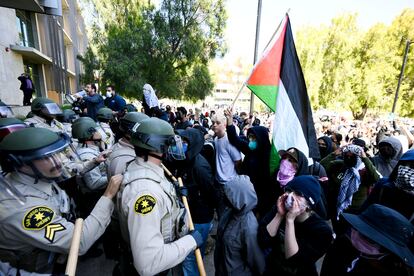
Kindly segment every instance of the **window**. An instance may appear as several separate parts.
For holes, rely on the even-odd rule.
[[[30,13],[26,11],[16,10],[16,20],[17,28],[19,33],[20,45],[23,46],[30,47],[34,47],[34,40],[33,36],[32,23]]]

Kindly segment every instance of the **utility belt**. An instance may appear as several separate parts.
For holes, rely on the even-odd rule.
[[[14,251],[0,248],[0,261],[9,263],[10,265],[18,270],[24,270],[29,272],[42,273],[52,273],[55,262],[57,259],[57,254],[55,253],[39,249],[36,249],[28,253],[20,254]]]

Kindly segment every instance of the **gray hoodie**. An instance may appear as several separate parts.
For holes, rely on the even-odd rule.
[[[397,138],[393,137],[386,137],[378,144],[386,143],[390,145],[394,149],[395,153],[393,157],[391,158],[386,158],[379,153],[375,156],[372,158],[372,162],[380,174],[384,177],[388,177],[391,173],[398,162],[403,152],[401,143]]]
[[[257,239],[258,223],[255,216],[252,211],[257,205],[257,197],[253,186],[248,176],[243,175],[239,175],[226,183],[224,189],[228,202],[229,206],[224,212],[218,224],[216,248],[215,249],[215,261],[216,275],[235,275],[239,276],[246,275],[258,275],[263,274],[265,267],[265,257],[258,244]]]

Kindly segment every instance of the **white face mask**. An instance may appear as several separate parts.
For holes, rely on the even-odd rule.
[[[110,92],[106,92],[106,97],[110,98],[111,96],[112,98],[112,93]]]

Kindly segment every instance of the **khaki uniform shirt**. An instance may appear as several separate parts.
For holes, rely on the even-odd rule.
[[[60,132],[68,134],[71,138],[71,133],[67,133],[65,128],[63,124],[58,121],[54,119],[52,121],[50,125],[46,122],[46,120],[36,115],[35,115],[31,118],[29,118],[24,121],[28,126],[32,127],[41,128],[45,128],[50,130],[54,132]]]
[[[128,142],[125,138],[122,138],[112,147],[112,151],[107,160],[107,174],[108,180],[114,175],[123,173],[126,169],[127,164],[133,161],[136,155],[133,145]]]
[[[21,268],[28,271],[44,273],[46,268],[52,268],[50,263],[53,258],[53,252],[68,254],[75,225],[64,218],[65,213],[69,213],[69,200],[65,192],[58,187],[55,182],[48,182],[40,180],[36,183],[34,178],[21,173],[14,172],[7,175],[6,179],[27,199],[23,206],[10,196],[0,195],[0,258],[1,262],[7,262],[16,268],[16,261],[20,262]],[[109,223],[114,204],[109,198],[102,196],[97,203],[91,213],[85,220],[83,224],[79,253],[83,255],[104,232]]]
[[[102,141],[107,145],[107,149],[111,149],[115,142],[115,136],[110,127],[109,124],[102,122],[98,122],[97,130],[98,130],[102,137]]]
[[[97,190],[105,188],[108,184],[108,180],[106,174],[106,167],[104,162],[94,168],[85,173],[81,174],[80,178],[82,178],[83,182],[79,184],[85,184],[86,188],[90,190]],[[78,145],[77,152],[81,160],[85,162],[85,163],[92,160],[100,154],[99,148],[97,146],[91,145],[86,146]]]
[[[134,265],[140,276],[153,275],[174,267],[182,262],[188,254],[192,252],[196,247],[196,242],[192,236],[186,235],[180,238],[177,233],[177,228],[181,210],[173,184],[166,179],[162,168],[151,162],[146,162],[138,156],[135,161],[129,165],[125,174],[117,200],[121,230],[124,239],[130,245],[133,257]]]

